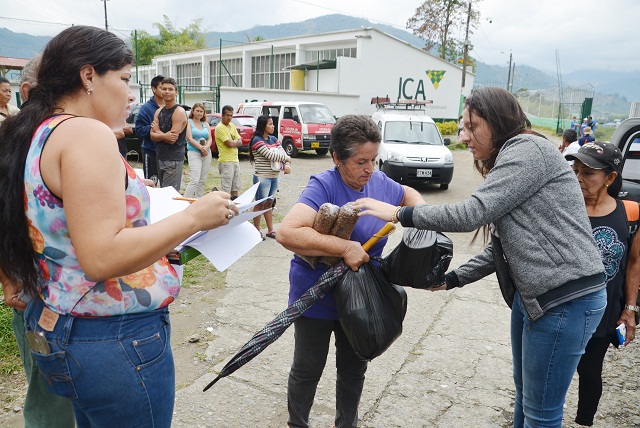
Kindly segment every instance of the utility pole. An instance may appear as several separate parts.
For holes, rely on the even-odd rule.
[[[463,63],[461,88],[464,89],[466,81],[466,71],[468,59],[469,37],[469,30],[471,14],[472,1],[469,0],[468,5],[468,11],[466,27],[466,33],[464,45]]]
[[[507,88],[506,86],[507,91],[511,92],[511,86],[512,70],[512,54],[510,51],[510,56],[508,73]]]
[[[515,70],[516,66],[515,62],[514,62],[511,68],[511,75],[509,92],[512,92],[513,90],[513,84],[515,77]]]
[[[103,0],[104,6],[105,25],[105,30],[108,31],[107,13],[107,8],[106,1],[108,0]]]

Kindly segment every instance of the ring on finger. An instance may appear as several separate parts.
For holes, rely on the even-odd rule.
[[[229,214],[226,216],[229,220],[233,218],[234,216],[234,214],[232,210],[229,210]]]
[[[228,207],[227,207],[230,211],[233,206],[234,205],[232,201],[230,199],[228,202]]]

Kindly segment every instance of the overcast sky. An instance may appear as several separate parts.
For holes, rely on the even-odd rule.
[[[472,56],[488,64],[508,65],[510,51],[516,65],[528,65],[556,74],[556,49],[558,49],[563,73],[579,69],[592,69],[626,71],[639,71],[640,67],[638,20],[640,16],[640,0],[610,0],[605,2],[593,0],[482,0],[477,2],[482,15],[479,27],[470,38],[474,46]],[[162,15],[167,15],[177,28],[185,27],[196,18],[203,17],[203,27],[208,31],[236,31],[249,29],[254,26],[294,22],[334,13],[341,13],[403,28],[423,0],[279,0],[275,1],[237,0],[230,1],[128,0],[107,0],[108,27],[115,30],[144,29],[155,35],[157,31],[151,26],[155,22],[163,22]],[[17,20],[42,21],[69,24],[83,24],[104,27],[104,4],[102,0],[42,0],[12,1],[6,0],[0,10],[0,17],[15,19],[0,19],[0,26],[7,26],[14,31],[27,32],[40,25]]]

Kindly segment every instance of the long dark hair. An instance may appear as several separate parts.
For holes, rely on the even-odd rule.
[[[113,70],[118,70],[133,62],[132,52],[123,41],[113,34],[94,27],[82,26],[74,26],[63,31],[51,40],[44,49],[37,77],[37,85],[30,90],[27,103],[17,115],[7,118],[0,128],[0,268],[10,282],[20,285],[28,294],[36,295],[39,282],[39,273],[36,254],[29,236],[29,228],[24,212],[25,208],[24,177],[26,160],[34,131],[46,118],[63,111],[56,105],[62,97],[70,96],[84,88],[79,74],[82,66],[91,65],[99,76]]]
[[[249,146],[249,158],[252,165],[255,161],[255,158],[253,154],[252,145],[253,147],[253,139],[257,136],[263,139],[267,123],[270,119],[272,120],[271,116],[267,115],[260,115],[257,120],[256,128],[251,138]]]
[[[474,115],[483,119],[487,122],[492,134],[492,147],[489,159],[482,161],[474,161],[476,169],[485,177],[493,167],[498,154],[506,141],[520,134],[533,134],[546,139],[543,135],[531,130],[531,124],[517,100],[510,92],[498,87],[482,87],[475,90],[465,101],[465,107],[468,111],[471,122]]]

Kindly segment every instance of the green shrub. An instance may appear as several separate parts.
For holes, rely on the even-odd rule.
[[[458,127],[457,122],[453,121],[449,121],[445,122],[437,122],[436,124],[439,130],[442,135],[457,135],[458,129]]]

